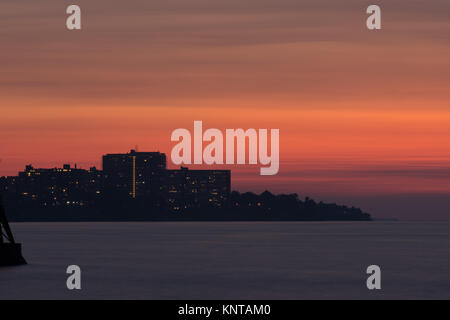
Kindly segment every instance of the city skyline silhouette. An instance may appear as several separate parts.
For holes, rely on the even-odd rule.
[[[439,0],[434,0],[405,7],[397,2],[383,1],[380,5],[388,14],[383,19],[384,29],[372,31],[366,28],[366,6],[355,0],[344,3],[328,0],[314,1],[266,0],[263,5],[232,0],[226,3],[195,0],[189,5],[181,1],[130,4],[126,2],[113,3],[105,15],[103,1],[80,4],[89,16],[80,31],[68,31],[65,25],[65,6],[42,0],[38,4],[6,2],[3,6],[4,24],[3,51],[4,63],[0,81],[2,101],[1,150],[0,176],[15,175],[31,159],[36,167],[52,167],[69,162],[87,168],[91,165],[100,167],[99,154],[127,150],[136,144],[147,150],[159,150],[169,155],[172,145],[170,135],[174,129],[191,127],[193,120],[201,119],[208,128],[279,128],[281,133],[280,146],[280,172],[274,177],[261,179],[254,174],[255,168],[233,168],[235,190],[262,193],[266,184],[275,192],[293,192],[333,202],[338,201],[365,208],[376,216],[420,220],[449,220],[450,192],[450,136],[447,125],[450,121],[448,79],[450,47],[447,40],[449,4]]]
[[[101,171],[94,166],[87,170],[65,164],[62,168],[42,169],[28,165],[18,175],[0,178],[0,191],[5,194],[7,208],[12,219],[28,221],[41,220],[88,220],[232,220],[370,220],[370,215],[357,208],[317,202],[307,197],[303,200],[299,199],[297,194],[283,194],[275,195],[267,190],[259,195],[251,192],[240,193],[231,189],[231,170],[210,169],[206,170],[194,170],[183,167],[179,169],[167,169],[166,155],[159,152],[139,152],[132,150],[128,153],[105,154]]]

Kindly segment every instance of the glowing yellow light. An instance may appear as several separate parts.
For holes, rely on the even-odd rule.
[[[132,179],[133,179],[132,184],[132,195],[133,199],[135,198],[136,194],[136,171],[135,173],[136,165],[136,156],[133,156],[132,158],[133,162],[133,166]]]

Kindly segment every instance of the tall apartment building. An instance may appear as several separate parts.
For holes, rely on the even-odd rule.
[[[27,165],[24,171],[19,172],[18,176],[12,177],[4,177],[0,190],[14,196],[18,201],[23,202],[32,203],[39,206],[48,207],[71,206],[85,206],[93,204],[101,196],[102,180],[101,173],[94,166],[88,171],[65,164],[62,168],[42,169]]]
[[[117,196],[125,196],[133,198],[145,196],[152,197],[156,199],[162,197],[164,192],[164,180],[166,165],[166,155],[159,152],[137,152],[133,149],[129,153],[123,154],[108,154],[103,156],[103,170],[105,189],[106,194]]]
[[[32,206],[51,207],[99,207],[111,205],[129,204],[128,200],[137,199],[134,203],[145,208],[153,208],[168,209],[172,212],[180,212],[192,209],[225,208],[229,199],[231,184],[231,172],[227,170],[191,170],[184,168],[177,170],[166,170],[166,155],[159,152],[137,152],[132,149],[129,153],[119,154],[108,154],[103,156],[103,170],[98,170],[93,166],[89,171],[65,164],[62,168],[38,169],[29,165],[15,177],[0,177],[0,192],[5,193],[9,199]]]
[[[166,180],[167,188],[167,202],[169,209],[174,212],[180,212],[187,209],[203,208],[221,208],[225,207],[230,195],[231,183],[231,174],[230,170],[190,170],[181,166],[181,170],[167,170],[167,176]]]

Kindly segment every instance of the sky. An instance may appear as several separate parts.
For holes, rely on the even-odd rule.
[[[396,217],[402,219],[450,219],[450,3],[446,0],[413,1],[309,0],[148,0],[108,1],[2,0],[0,4],[0,175],[14,175],[30,162],[36,167],[56,167],[68,162],[86,168],[94,165],[101,168],[101,156],[106,153],[126,152],[138,145],[139,151],[160,151],[169,154],[174,144],[170,140],[171,132],[179,127],[193,130],[193,120],[202,120],[204,128],[280,128],[280,173],[266,178],[259,175],[259,166],[232,167],[232,187],[237,190],[295,192],[300,196],[358,206],[378,217]],[[370,31],[365,27],[366,9],[371,4],[378,4],[382,10],[382,30]],[[66,8],[72,4],[80,5],[82,12],[82,31],[66,30]]]

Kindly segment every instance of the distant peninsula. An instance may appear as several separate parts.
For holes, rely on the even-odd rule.
[[[177,170],[166,169],[166,155],[158,152],[137,152],[132,150],[128,153],[103,155],[102,170],[92,167],[88,170],[65,165],[61,168],[42,169],[27,165],[25,169],[16,176],[0,177],[0,191],[3,195],[7,217],[11,221],[194,221],[367,221],[372,220],[370,215],[357,208],[319,202],[306,198],[302,200],[295,194],[283,194],[275,195],[268,191],[258,194],[250,192],[241,193],[236,191],[231,191],[231,170],[192,170],[182,167]]]

